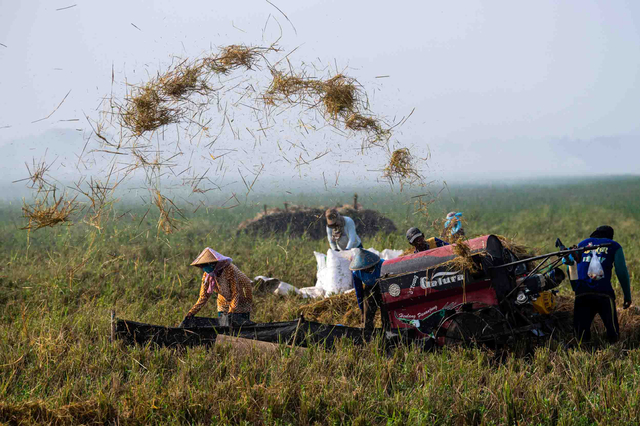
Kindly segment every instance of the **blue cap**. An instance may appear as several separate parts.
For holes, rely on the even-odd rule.
[[[376,265],[380,261],[380,257],[374,253],[360,248],[356,248],[358,249],[354,249],[355,253],[348,268],[353,271],[364,270]]]

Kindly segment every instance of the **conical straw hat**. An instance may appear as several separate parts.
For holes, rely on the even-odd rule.
[[[218,260],[212,252],[208,249],[204,249],[200,254],[190,265],[191,266],[199,266],[212,263],[219,261]]]

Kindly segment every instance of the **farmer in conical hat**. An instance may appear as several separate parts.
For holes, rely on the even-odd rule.
[[[354,250],[354,255],[349,267],[352,272],[353,282],[358,303],[363,314],[364,326],[365,330],[373,330],[375,315],[378,309],[382,307],[382,297],[378,280],[381,274],[381,268],[384,261],[376,254],[367,250],[359,248]],[[388,328],[388,319],[383,313],[382,318],[383,328]]]
[[[361,240],[356,232],[356,227],[354,221],[349,217],[343,216],[334,208],[326,210],[325,215],[327,224],[326,228],[327,236],[331,249],[338,251],[344,251],[356,248],[362,248]]]
[[[188,326],[193,318],[202,308],[206,304],[212,293],[217,293],[217,306],[220,325],[227,326],[239,325],[250,323],[250,316],[252,309],[252,281],[232,263],[232,259],[221,254],[208,247],[190,264],[203,270],[202,284],[198,301],[189,311],[182,324]]]

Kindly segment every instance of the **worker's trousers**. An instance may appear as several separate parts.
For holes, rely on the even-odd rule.
[[[577,339],[583,342],[589,342],[591,338],[591,326],[596,314],[600,316],[606,328],[608,341],[612,343],[616,342],[619,337],[619,327],[617,314],[614,299],[605,294],[589,293],[576,296],[574,304],[574,327]]]
[[[371,331],[374,327],[374,322],[376,313],[379,308],[381,309],[382,324],[384,329],[389,329],[389,321],[385,311],[382,307],[383,306],[381,293],[379,284],[377,282],[372,286],[365,285],[363,291],[363,312],[364,328]]]

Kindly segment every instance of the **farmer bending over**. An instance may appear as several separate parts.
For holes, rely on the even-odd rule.
[[[327,225],[326,227],[327,235],[331,249],[338,251],[344,251],[356,248],[362,248],[361,240],[357,234],[354,221],[349,217],[343,216],[334,208],[326,210],[325,214]]]
[[[416,227],[413,227],[406,231],[406,236],[409,243],[415,248],[414,253],[418,253],[424,251],[448,245],[445,241],[435,237],[425,240],[423,233]]]
[[[352,272],[354,286],[359,307],[363,313],[364,325],[365,330],[373,330],[376,311],[382,307],[382,297],[378,280],[380,277],[382,264],[385,262],[377,255],[369,251],[359,248],[354,251],[354,255],[349,267]],[[382,314],[383,328],[389,329],[388,319]]]
[[[613,241],[614,231],[611,226],[599,226],[589,238],[579,242],[578,247],[608,243],[612,245],[599,248],[594,251],[585,251],[575,264],[572,258],[565,263],[569,263],[569,274],[571,278],[571,283],[576,296],[574,304],[574,328],[578,339],[588,343],[591,337],[590,328],[595,315],[599,314],[606,328],[609,342],[613,343],[619,339],[619,327],[615,301],[615,294],[611,284],[612,270],[615,265],[616,274],[624,294],[624,301],[623,308],[628,309],[632,302],[629,276],[622,247],[619,243]],[[593,256],[597,256],[601,264],[604,274],[600,277],[589,278],[589,267]]]
[[[207,302],[212,293],[217,293],[217,307],[220,326],[232,326],[250,323],[250,315],[252,308],[252,295],[251,280],[232,263],[232,259],[221,254],[210,248],[206,248],[190,265],[197,266],[203,270],[202,284],[198,301],[189,311],[181,326],[190,326],[193,318]]]

